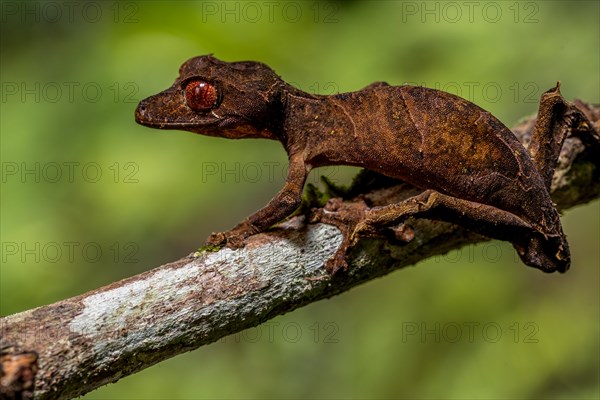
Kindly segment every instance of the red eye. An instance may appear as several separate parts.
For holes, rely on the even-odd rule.
[[[210,83],[202,80],[189,81],[185,87],[185,96],[187,104],[193,111],[207,111],[213,109],[216,105],[218,99],[218,95],[216,87]]]

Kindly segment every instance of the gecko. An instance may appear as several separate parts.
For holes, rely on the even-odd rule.
[[[332,95],[309,94],[287,83],[266,64],[252,61],[228,62],[206,55],[189,59],[179,68],[179,75],[171,87],[140,102],[135,112],[135,121],[147,127],[190,131],[199,134],[233,139],[258,138],[280,141],[288,155],[289,166],[285,185],[265,206],[228,231],[212,233],[206,244],[240,249],[248,237],[266,230],[292,214],[301,204],[304,185],[310,171],[316,167],[342,165],[361,167],[409,183],[423,191],[419,194],[398,203],[368,209],[345,231],[343,241],[336,254],[327,264],[327,270],[332,273],[347,266],[344,254],[362,234],[401,223],[409,217],[428,218],[454,223],[490,238],[511,242],[524,264],[548,272],[565,272],[570,266],[569,246],[561,226],[560,216],[550,196],[550,185],[568,125],[586,117],[575,113],[566,114],[568,104],[561,96],[558,84],[541,95],[538,115],[529,146],[525,148],[508,128],[490,113],[471,102],[450,93],[420,86],[394,86],[379,81],[357,91]]]

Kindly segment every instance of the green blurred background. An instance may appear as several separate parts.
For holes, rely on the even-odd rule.
[[[132,115],[138,101],[171,85],[182,62],[193,56],[211,53],[225,61],[256,60],[269,64],[286,80],[307,91],[325,94],[359,89],[374,81],[420,84],[457,93],[492,112],[509,126],[535,111],[540,94],[560,80],[565,97],[600,102],[599,2],[595,1],[459,2],[307,2],[28,2],[2,1],[1,40],[1,155],[2,159],[1,222],[2,251],[0,313],[6,315],[64,299],[149,269],[194,251],[211,231],[226,230],[267,202],[282,184],[286,157],[278,142],[230,141],[173,131],[156,131],[136,125]],[[522,265],[508,244],[495,242],[463,249],[373,281],[338,297],[310,305],[257,327],[165,362],[89,394],[85,398],[488,398],[599,398],[599,202],[566,211],[563,221],[573,252],[573,267],[566,275],[547,275]],[[330,168],[312,173],[312,183],[323,173],[339,183],[349,182],[356,169]]]

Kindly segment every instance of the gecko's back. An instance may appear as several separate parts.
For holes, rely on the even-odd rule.
[[[541,220],[558,222],[559,216],[553,206],[548,192],[528,153],[509,129],[488,112],[472,103],[452,94],[428,88],[411,86],[390,86],[381,84],[371,86],[361,91],[333,96],[331,100],[351,122],[344,124],[348,132],[335,138],[344,137],[339,148],[351,147],[356,155],[349,164],[362,166],[388,176],[406,181],[418,187],[437,190],[442,193],[472,201],[495,206],[515,214],[536,225]],[[357,118],[351,115],[369,116]]]

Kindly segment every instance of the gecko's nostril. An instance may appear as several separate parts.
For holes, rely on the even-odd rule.
[[[145,105],[142,101],[136,109],[135,114],[135,119],[137,123],[142,124],[147,120],[146,115],[146,109]]]

